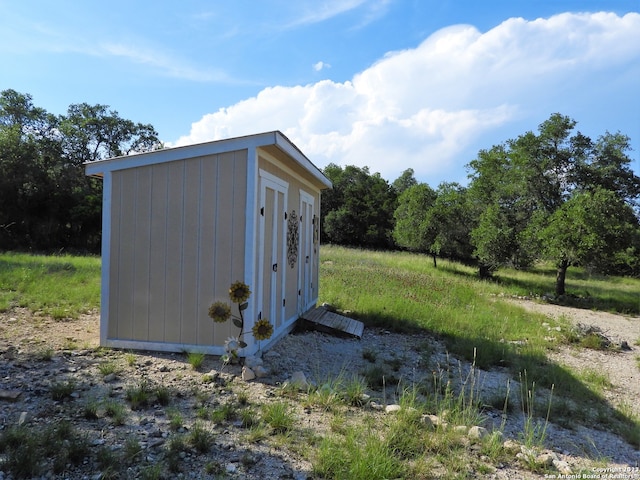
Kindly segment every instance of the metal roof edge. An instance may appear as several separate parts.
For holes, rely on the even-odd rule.
[[[332,183],[302,152],[299,148],[295,145],[279,130],[212,141],[157,150],[116,157],[90,162],[85,162],[85,171],[87,175],[99,176],[105,172],[120,170],[159,163],[162,163],[237,150],[275,145],[313,175],[319,182],[327,188],[332,188]]]
[[[332,183],[322,172],[317,166],[310,161],[303,152],[280,131],[273,131],[274,135],[274,144],[295,160],[327,188],[332,188]]]

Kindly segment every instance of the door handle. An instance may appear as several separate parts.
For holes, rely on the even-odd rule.
[[[272,265],[272,268],[273,272],[277,272],[278,268],[278,264],[276,263]]]

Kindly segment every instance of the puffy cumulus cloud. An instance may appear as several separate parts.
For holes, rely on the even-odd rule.
[[[265,88],[258,95],[203,117],[193,125],[190,134],[177,140],[180,145],[278,129],[285,132],[320,168],[331,162],[343,165],[368,166],[391,181],[410,166],[420,179],[460,180],[460,174],[451,174],[473,158],[467,149],[490,132],[535,111],[534,126],[555,110],[559,95],[569,95],[572,89],[582,90],[640,61],[640,14],[628,14],[622,17],[609,13],[567,14],[531,21],[511,18],[484,34],[468,25],[453,26],[434,33],[414,49],[391,52],[369,68],[343,83],[326,80],[305,86]],[[544,117],[538,117],[541,103]]]

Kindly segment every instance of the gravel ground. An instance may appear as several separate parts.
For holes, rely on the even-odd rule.
[[[213,410],[244,395],[252,406],[280,400],[278,388],[296,372],[302,372],[310,382],[320,384],[332,377],[362,373],[375,362],[391,367],[389,375],[407,384],[417,381],[433,382],[433,378],[467,379],[472,376],[481,396],[491,399],[505,391],[509,376],[503,371],[480,371],[447,355],[442,344],[428,335],[403,335],[367,328],[362,339],[343,338],[316,332],[295,333],[286,337],[264,355],[264,364],[271,373],[266,377],[248,382],[242,381],[240,366],[222,366],[217,359],[208,358],[196,372],[188,363],[184,354],[164,354],[148,352],[127,352],[98,349],[98,314],[94,313],[70,322],[57,322],[34,315],[25,310],[17,309],[0,314],[0,390],[17,395],[15,400],[0,400],[0,426],[4,429],[21,422],[38,429],[63,419],[68,420],[89,438],[93,448],[122,452],[131,436],[139,441],[143,451],[127,468],[126,478],[142,478],[143,471],[161,460],[174,431],[165,407],[155,404],[139,410],[128,410],[124,423],[118,426],[101,408],[96,419],[86,420],[81,411],[89,400],[116,399],[126,406],[125,391],[143,380],[170,389],[173,395],[171,406],[184,414],[182,433],[188,434],[198,421],[198,412],[205,408]],[[180,456],[180,470],[163,478],[216,478],[213,474],[222,472],[224,478],[268,479],[285,478],[301,479],[312,478],[310,464],[292,448],[280,448],[269,441],[246,443],[246,430],[234,420],[209,425],[215,443],[206,454],[187,448]],[[563,316],[571,322],[597,326],[614,342],[626,341],[632,350],[608,353],[562,346],[549,355],[554,361],[576,370],[595,369],[606,374],[611,384],[604,391],[605,398],[614,406],[623,405],[640,416],[640,370],[637,359],[640,349],[635,343],[640,339],[640,319],[524,301],[522,306],[551,317]],[[546,448],[574,471],[583,468],[634,468],[640,465],[640,452],[613,434],[581,426],[555,425],[552,418],[547,433]],[[97,479],[105,477],[93,455],[77,465],[68,467],[62,475],[44,474],[41,478]],[[298,402],[292,404],[296,418],[319,435],[327,430],[329,422],[325,412],[306,409]],[[515,462],[509,465],[499,465],[489,479],[542,478],[523,469]],[[504,426],[504,439],[518,439],[524,416],[516,411],[510,413]],[[73,394],[62,400],[52,400],[51,387],[62,382],[73,382]],[[394,387],[377,391],[376,401],[383,405],[396,402]],[[487,408],[485,426],[496,427],[502,422],[502,411]],[[117,374],[106,377],[99,369],[106,361],[120,365]],[[0,455],[0,480],[11,478],[3,472]],[[637,469],[625,478],[640,478]],[[510,380],[511,390],[518,391],[517,383]],[[371,415],[385,415],[384,411],[368,411]]]

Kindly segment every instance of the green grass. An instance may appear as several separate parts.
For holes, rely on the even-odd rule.
[[[498,272],[497,279],[481,281],[472,267],[442,260],[435,269],[429,257],[403,252],[376,252],[323,245],[320,272],[321,278],[320,301],[350,311],[349,315],[369,325],[406,333],[426,331],[442,339],[452,355],[474,362],[476,366],[484,369],[507,367],[515,379],[526,370],[530,382],[535,384],[539,390],[555,388],[554,396],[577,402],[584,411],[605,409],[610,420],[607,427],[624,434],[630,424],[634,433],[626,437],[633,441],[638,428],[636,421],[615,410],[603,399],[601,382],[583,378],[580,374],[547,360],[547,350],[566,340],[562,335],[571,335],[568,323],[561,319],[554,322],[547,317],[529,312],[515,303],[503,299],[520,296],[541,296],[553,290],[555,271],[544,267],[527,272],[505,269]],[[576,268],[570,268],[567,279],[567,291],[582,299],[585,307],[625,313],[640,314],[640,280],[594,276]],[[372,365],[370,371],[362,372],[371,387],[385,374],[379,365]],[[542,326],[546,322],[563,329],[555,341],[549,338],[549,328]],[[593,422],[594,418],[584,418],[585,423]]]
[[[476,367],[487,369],[497,367],[506,368],[517,381],[524,372],[527,381],[518,406],[509,406],[516,414],[519,408],[529,424],[523,433],[525,441],[536,446],[544,439],[546,420],[571,425],[578,423],[614,430],[635,446],[640,445],[640,422],[629,407],[615,408],[602,397],[609,385],[607,377],[592,370],[577,372],[547,360],[548,349],[571,341],[567,319],[554,320],[532,313],[505,299],[516,296],[541,296],[553,290],[555,272],[546,265],[530,271],[500,270],[493,280],[479,281],[475,268],[442,260],[435,269],[429,257],[401,252],[375,252],[329,246],[322,246],[320,302],[327,302],[369,325],[406,333],[426,332],[443,340],[452,355],[473,362]],[[173,433],[166,445],[166,467],[174,473],[179,465],[179,453],[189,447],[199,452],[208,452],[216,437],[208,425],[239,418],[248,442],[276,441],[291,449],[291,440],[308,434],[301,426],[305,417],[297,415],[297,401],[334,415],[327,435],[315,441],[310,458],[316,474],[329,478],[427,478],[433,470],[449,472],[451,477],[463,477],[469,472],[468,450],[454,429],[429,429],[419,423],[420,414],[448,412],[447,421],[454,425],[471,425],[480,420],[482,402],[477,397],[471,372],[465,391],[457,393],[448,388],[446,378],[434,376],[433,385],[406,385],[396,372],[404,359],[364,350],[368,368],[349,377],[322,380],[307,392],[281,392],[285,400],[246,408],[247,398],[212,412],[205,410],[205,394],[194,389],[193,396],[206,415],[187,429],[188,420],[176,409],[166,409]],[[90,257],[53,256],[49,257],[0,253],[0,310],[22,307],[59,319],[72,319],[99,306],[100,259]],[[567,277],[567,303],[586,308],[633,314],[640,314],[640,280],[596,276],[572,267]],[[102,409],[113,425],[125,425],[127,418],[126,400],[131,410],[170,403],[174,393],[165,387],[142,383],[127,386],[124,399],[86,402],[83,416],[94,420]],[[392,396],[399,393],[403,410],[396,416],[386,416],[383,422],[367,409],[364,393],[369,387]],[[42,446],[28,443],[10,459],[17,471],[29,468],[25,459]],[[51,397],[65,402],[75,386],[68,382],[58,382],[51,385]],[[494,436],[479,447],[494,460],[504,456]],[[13,437],[23,433],[17,430],[7,434],[0,444],[7,456],[10,452]],[[107,360],[97,366],[102,374],[116,373],[115,363]],[[99,451],[95,453],[99,464],[111,469],[109,454]],[[138,358],[132,353],[125,354],[126,365],[134,366]],[[359,417],[346,413],[364,406],[367,413]],[[131,443],[127,456],[138,459],[137,446]],[[495,398],[490,403],[499,409],[505,398]],[[529,389],[539,393],[545,402],[529,396]],[[487,466],[476,464],[475,471],[482,473]],[[430,346],[421,353],[428,360]],[[189,433],[183,436],[178,435],[184,427]],[[573,344],[584,349],[584,341]],[[157,475],[149,469],[149,478]]]
[[[73,319],[84,313],[98,308],[100,299],[100,279],[101,261],[99,257],[87,257],[66,255],[58,256],[51,256],[9,253],[0,253],[0,312],[9,310],[13,307],[21,307],[50,316],[58,320]]]

